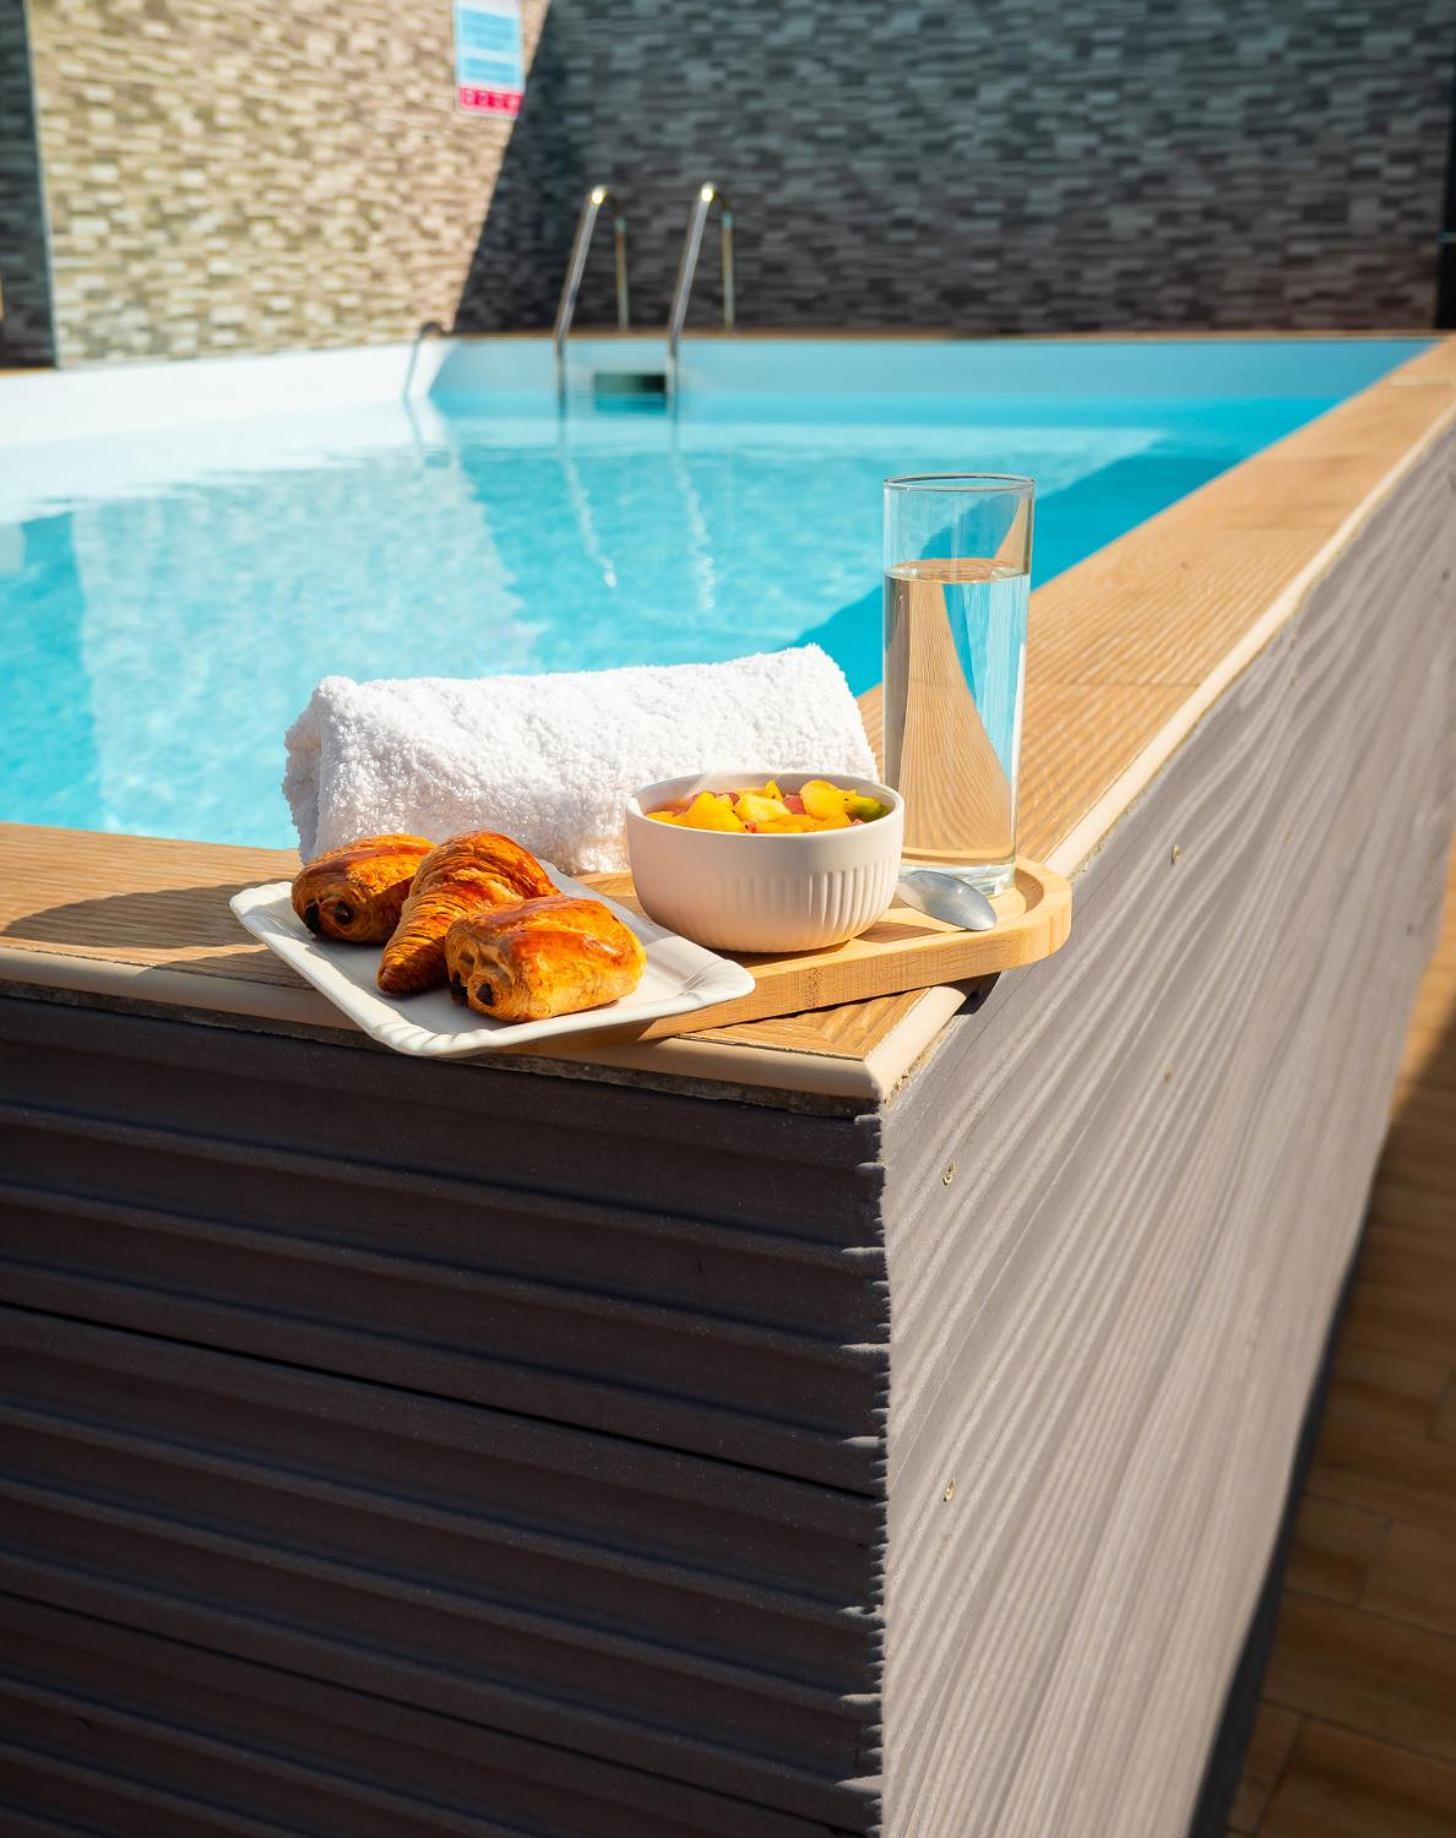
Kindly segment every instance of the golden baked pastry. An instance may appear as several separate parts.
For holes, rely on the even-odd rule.
[[[421,863],[395,929],[384,949],[377,981],[383,992],[402,995],[421,992],[446,982],[444,939],[455,921],[487,910],[552,894],[555,886],[534,856],[510,838],[485,830],[458,836],[438,845]]]
[[[647,958],[639,938],[600,901],[558,894],[472,915],[452,925],[445,941],[445,954],[451,995],[478,1012],[508,1022],[542,1019],[596,1007],[629,994],[641,980]]]
[[[292,883],[292,904],[297,917],[317,936],[358,944],[382,944],[393,933],[417,869],[434,846],[424,837],[396,834],[364,838],[326,852],[308,861]]]

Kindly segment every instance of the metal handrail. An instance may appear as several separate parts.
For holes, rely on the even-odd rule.
[[[626,216],[610,186],[596,185],[587,195],[580,212],[567,273],[560,296],[553,332],[558,388],[564,393],[566,380],[565,347],[574,317],[577,300],[597,219],[602,207],[610,201],[614,207],[613,220],[615,256],[617,321],[620,331],[630,328]]]
[[[735,327],[735,302],[733,248],[734,216],[730,202],[724,193],[712,183],[703,183],[693,203],[673,294],[668,330],[668,389],[675,396],[678,387],[679,349],[684,328],[690,294],[708,215],[715,202],[719,206],[721,222],[723,325],[727,331]]]

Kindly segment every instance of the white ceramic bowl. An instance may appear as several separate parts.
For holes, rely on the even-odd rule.
[[[789,773],[750,770],[679,777],[642,788],[628,801],[626,823],[629,856],[637,898],[653,920],[711,949],[753,953],[775,953],[820,948],[841,942],[871,927],[891,905],[899,875],[903,840],[903,802],[891,788],[841,772]],[[797,791],[812,777],[855,786],[890,806],[886,816],[844,829],[782,835],[697,830],[653,821],[645,814],[702,790],[725,791],[761,785],[773,777],[784,791]]]

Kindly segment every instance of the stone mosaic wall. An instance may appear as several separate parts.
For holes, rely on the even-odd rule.
[[[31,0],[31,33],[52,233],[57,339],[61,363],[360,343],[410,335],[427,319],[451,321],[510,130],[508,118],[467,115],[454,108],[450,0]],[[527,50],[538,35],[547,0],[523,0]]]
[[[57,344],[62,362],[354,343],[408,335],[428,318],[488,329],[549,324],[582,192],[598,178],[617,181],[631,206],[636,318],[661,323],[691,193],[709,175],[731,191],[739,212],[740,318],[750,325],[943,326],[980,330],[1429,324],[1433,303],[1437,214],[1449,121],[1456,0],[791,0],[524,0],[528,49],[544,28],[521,123],[459,114],[452,101],[450,0],[31,0],[31,35],[51,222]],[[582,323],[610,320],[610,256],[603,236],[582,297]],[[12,207],[18,108],[0,92],[0,205]],[[0,0],[0,81],[13,78],[22,0]],[[715,241],[709,240],[695,322],[711,319],[716,296]],[[32,175],[20,234],[34,248],[41,219]],[[25,301],[25,322],[44,325],[44,302]],[[44,265],[25,256],[17,266],[44,283]]]
[[[1456,0],[913,0],[739,0],[554,0],[524,114],[504,166],[466,302],[467,321],[486,328],[548,323],[581,190],[593,180],[617,181],[631,207],[634,287],[644,320],[662,322],[688,202],[702,178],[720,180],[738,206],[740,318],[750,325],[942,326],[1023,331],[1137,327],[1426,325],[1432,321],[1439,202],[1451,105]],[[612,315],[606,237],[582,301],[582,318],[606,324]],[[698,321],[712,317],[716,283],[706,275]]]
[[[0,322],[0,367],[49,361],[51,353],[50,306],[40,168],[36,143],[27,46],[25,0],[0,0],[0,285],[4,292],[5,317]]]

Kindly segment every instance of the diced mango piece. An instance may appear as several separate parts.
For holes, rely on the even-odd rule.
[[[848,796],[845,807],[849,818],[866,822],[875,820],[887,814],[888,807],[879,800],[856,791]]]
[[[781,818],[761,823],[757,826],[760,833],[779,834],[792,834],[809,832],[821,826],[807,816],[790,814]]]
[[[782,802],[784,795],[776,781],[770,779],[762,788],[762,796]]]
[[[680,814],[670,809],[662,809],[646,813],[650,820],[673,825],[681,825],[682,819]]]
[[[847,792],[823,779],[806,781],[800,792],[805,812],[817,820],[830,823],[833,828],[848,822],[846,811]]]
[[[730,800],[726,795],[704,791],[699,793],[680,820],[684,826],[710,830],[743,832],[746,826],[733,810]]]

